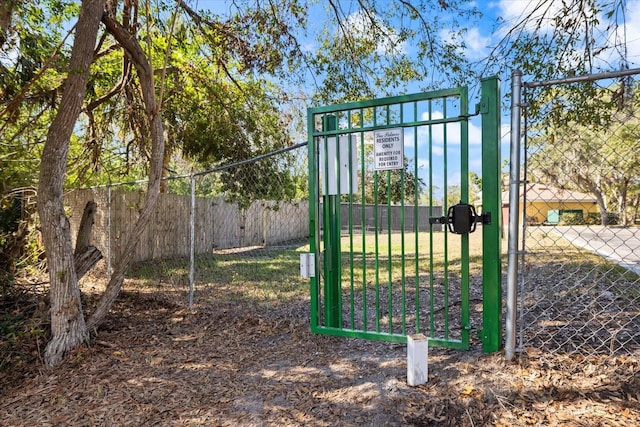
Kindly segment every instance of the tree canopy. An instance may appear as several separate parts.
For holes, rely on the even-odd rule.
[[[529,142],[531,157],[529,161],[532,179],[553,183],[559,186],[592,194],[596,197],[599,207],[601,224],[607,224],[609,211],[615,213],[623,225],[632,222],[632,216],[637,216],[637,205],[640,176],[640,98],[636,86],[633,98],[622,104],[617,104],[609,110],[597,109],[599,120],[590,115],[575,114],[561,105],[563,91],[557,91],[549,102],[557,112],[546,115],[544,120],[536,125],[538,132]],[[615,87],[600,88],[597,94],[597,100],[608,99],[618,91]]]

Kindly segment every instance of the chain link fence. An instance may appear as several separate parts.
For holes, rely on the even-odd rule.
[[[551,352],[618,355],[640,353],[640,74],[620,73],[575,78],[551,82],[523,83],[524,129],[524,166],[517,180],[521,231],[518,255],[520,259],[518,298],[519,324],[519,345],[521,352],[531,348]],[[506,207],[514,201],[513,197],[502,199]],[[514,183],[512,167],[512,193]]]
[[[300,278],[298,252],[308,245],[308,214],[307,149],[304,143],[251,159],[186,176],[169,178],[163,181],[162,190],[152,217],[137,246],[126,282],[142,290],[160,290],[193,307],[195,296],[216,286],[220,288],[237,284],[233,291],[260,300],[272,300],[303,287],[306,291],[306,281]],[[91,241],[103,253],[104,259],[93,275],[108,277],[111,269],[119,259],[121,251],[134,226],[144,199],[147,183],[140,181],[72,191],[66,198],[73,234],[77,231],[85,204],[91,199],[98,204]]]

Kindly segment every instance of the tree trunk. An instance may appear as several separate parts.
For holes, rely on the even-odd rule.
[[[630,179],[624,178],[619,181],[618,201],[619,213],[619,224],[624,226],[628,226],[627,204],[628,190]]]
[[[88,201],[85,206],[78,231],[76,241],[74,255],[78,255],[88,250],[90,244],[92,227],[94,223],[94,216],[98,205],[93,201]]]
[[[90,245],[91,236],[97,204],[93,201],[88,201],[84,209],[76,240],[76,245],[74,253],[74,262],[77,279],[79,281],[102,257],[102,253],[94,246]]]
[[[167,176],[169,169],[170,165],[171,155],[168,149],[165,148],[165,152],[163,157],[162,176],[163,178]],[[165,193],[167,192],[167,181],[165,180],[161,180],[160,185],[160,193],[164,194]]]
[[[604,193],[598,183],[589,183],[584,180],[587,185],[586,186],[589,192],[595,196],[599,210],[600,214],[601,225],[606,226],[608,222],[608,215],[607,206],[605,198]]]
[[[605,201],[601,191],[595,191],[594,194],[596,197],[597,203],[600,211],[601,225],[606,226],[608,221],[608,215]]]
[[[52,338],[45,348],[45,362],[48,367],[53,367],[59,363],[67,352],[85,340],[87,334],[78,285],[69,222],[64,210],[63,201],[63,189],[70,138],[81,110],[101,16],[104,9],[105,0],[84,0],[81,6],[67,75],[58,111],[50,127],[41,158],[38,199],[38,211],[41,221],[43,242],[45,248],[50,279],[51,319]]]
[[[631,205],[632,210],[633,208],[633,213],[630,222],[632,225],[638,222],[638,215],[640,207],[640,194],[637,194],[632,200]]]
[[[150,132],[152,147],[148,187],[140,213],[132,232],[128,237],[118,262],[114,267],[112,275],[105,291],[97,306],[96,310],[88,322],[88,327],[93,330],[103,322],[119,293],[138,241],[150,220],[158,198],[162,173],[164,150],[164,140],[162,120],[159,112],[160,106],[156,101],[153,71],[151,65],[136,38],[132,37],[130,33],[111,16],[105,13],[102,19],[107,29],[122,47],[135,67],[140,81]]]
[[[13,9],[17,2],[17,0],[0,0],[0,47],[4,44],[7,38],[7,34],[11,25]]]
[[[89,246],[85,252],[78,254],[74,255],[74,264],[76,275],[78,281],[103,257],[101,252],[97,248],[93,246]]]

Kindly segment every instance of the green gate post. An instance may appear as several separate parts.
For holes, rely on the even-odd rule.
[[[320,200],[319,169],[325,166],[319,164],[318,156],[320,139],[314,136],[315,117],[310,108],[307,113],[308,139],[308,174],[309,202],[309,241],[310,253],[314,258],[314,269],[310,278],[310,312],[311,316],[310,321],[312,331],[316,331],[320,324],[320,316],[318,308],[319,302],[319,282],[321,275],[319,272],[320,260],[320,246],[319,242],[320,234],[320,227],[319,210]]]
[[[491,224],[482,226],[483,240],[483,328],[481,332],[481,338],[483,345],[483,352],[488,353],[499,351],[502,345],[501,337],[502,292],[501,286],[501,179],[500,144],[500,81],[498,77],[491,77],[481,80],[481,102],[480,109],[482,116],[482,206],[483,212],[491,212]]]
[[[340,210],[340,195],[328,195],[326,189],[324,199],[324,234],[325,258],[324,267],[325,273],[324,292],[325,326],[337,328],[341,327],[341,237]],[[323,132],[337,130],[337,117],[333,115],[324,115],[323,120]],[[337,192],[340,193],[340,168],[336,163],[336,181]],[[335,135],[336,147],[335,154],[339,157],[339,136]],[[328,159],[325,149],[325,161],[339,161],[334,159]],[[328,176],[324,179],[328,182]],[[326,148],[325,144],[322,149]]]

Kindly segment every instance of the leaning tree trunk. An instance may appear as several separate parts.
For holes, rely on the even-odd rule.
[[[61,361],[65,353],[79,344],[86,338],[87,330],[83,314],[78,285],[69,222],[63,208],[63,184],[66,172],[66,164],[71,134],[81,110],[101,17],[104,9],[105,0],[84,0],[82,4],[76,30],[68,72],[57,114],[50,126],[41,159],[39,182],[38,207],[50,279],[51,319],[52,338],[45,350],[45,362],[48,367],[54,366]]]
[[[140,81],[150,133],[152,146],[148,186],[144,202],[138,218],[118,260],[106,289],[88,323],[89,328],[93,329],[103,322],[116,299],[121,289],[126,272],[130,266],[137,243],[150,220],[159,195],[164,153],[164,140],[162,120],[160,112],[160,106],[156,99],[153,70],[143,50],[134,37],[110,15],[105,12],[102,19],[107,29],[114,37],[124,50],[136,69]]]

